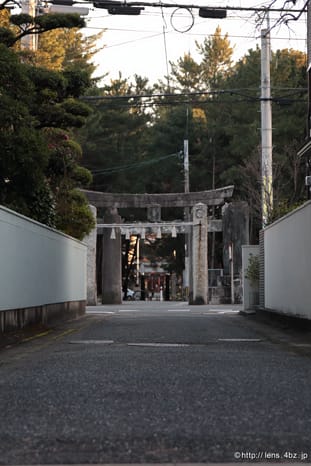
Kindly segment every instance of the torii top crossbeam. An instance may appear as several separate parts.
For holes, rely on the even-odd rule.
[[[191,207],[199,203],[212,206],[220,205],[224,204],[226,198],[231,198],[233,194],[234,186],[228,186],[213,190],[184,193],[147,194],[135,194],[105,193],[96,191],[82,190],[91,204],[98,208],[99,207],[112,208],[144,208],[158,205],[162,207]]]

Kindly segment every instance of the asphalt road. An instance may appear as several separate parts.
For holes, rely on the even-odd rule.
[[[310,330],[293,330],[263,323],[253,316],[240,316],[237,307],[189,306],[185,303],[142,303],[133,302],[118,306],[99,306],[89,309],[86,316],[59,326],[0,352],[0,464],[174,463],[253,462],[276,462],[311,463],[311,347]]]

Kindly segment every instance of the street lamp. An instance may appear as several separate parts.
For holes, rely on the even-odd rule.
[[[89,8],[81,6],[77,6],[76,1],[74,0],[49,0],[50,5],[44,4],[43,9],[41,6],[39,12],[42,13],[46,14],[51,13],[58,13],[67,14],[75,13],[80,15],[81,16],[87,16],[89,12]]]
[[[218,9],[206,7],[202,7],[200,8],[199,9],[199,16],[205,18],[221,19],[226,18],[227,14],[227,10],[225,9]]]
[[[141,11],[144,10],[144,7],[134,7],[125,3],[115,0],[105,0],[103,1],[97,1],[93,2],[94,7],[97,8],[107,9],[109,14],[114,15],[140,15]]]
[[[109,14],[116,15],[140,15],[141,10],[144,10],[144,6],[149,5],[144,2],[133,2],[135,6],[130,3],[123,2],[119,0],[101,0],[93,2],[94,7],[99,8],[107,9]],[[226,18],[227,14],[226,8],[199,7],[199,16],[205,18],[221,19]],[[149,6],[169,7],[173,7],[177,6],[178,10],[182,8],[190,11],[189,7],[185,6],[165,4],[165,5],[161,3],[157,4],[152,4]]]

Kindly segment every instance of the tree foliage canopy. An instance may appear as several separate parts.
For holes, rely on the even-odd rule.
[[[78,14],[62,14],[58,13],[54,14],[46,14],[39,16],[33,17],[29,14],[21,13],[22,14],[10,15],[9,20],[9,24],[5,27],[2,26],[0,30],[0,41],[9,47],[13,46],[24,37],[30,34],[39,34],[59,28],[80,28],[86,25],[84,21]],[[17,27],[12,29],[8,26],[11,24]]]
[[[183,161],[178,155],[183,149],[183,139],[189,139],[190,159],[190,187],[192,191],[235,184],[235,199],[250,201],[254,223],[260,225],[261,187],[260,152],[261,148],[260,125],[260,49],[251,50],[235,64],[232,59],[233,49],[227,35],[223,35],[218,27],[214,35],[197,44],[200,60],[196,60],[189,54],[185,54],[171,65],[171,73],[166,82],[162,81],[151,87],[142,77],[139,82],[143,83],[138,92],[134,83],[121,77],[99,91],[93,114],[79,136],[84,149],[87,165],[94,173],[93,188],[106,191],[139,192],[178,192],[183,190]],[[271,73],[273,104],[273,156],[275,212],[280,204],[294,205],[304,198],[304,168],[297,158],[297,149],[303,144],[306,113],[306,55],[301,52],[286,49],[272,52]],[[148,97],[140,98],[140,93]]]
[[[55,33],[54,29],[62,27],[65,38],[65,30],[83,26],[84,22],[76,15],[45,15],[33,18],[23,14],[9,17],[1,11],[1,23],[0,38],[7,37],[0,45],[0,60],[2,71],[0,78],[0,165],[0,202],[5,205],[30,217],[60,229],[80,239],[91,230],[94,222],[85,198],[76,188],[88,186],[91,181],[91,174],[80,165],[82,153],[81,148],[73,138],[73,128],[82,126],[91,112],[90,107],[77,99],[91,84],[91,72],[93,68],[87,64],[88,51],[84,59],[80,56],[80,65],[75,66],[73,49],[70,57],[65,53],[60,67],[33,66],[32,60],[25,60],[26,54],[22,54],[17,47],[11,47],[27,34]],[[72,35],[71,45],[75,42]],[[50,64],[55,63],[51,57]]]
[[[13,18],[10,26],[8,17],[4,15],[1,21],[0,38],[6,46],[1,47],[0,52],[3,74],[0,80],[2,119],[3,154],[9,154],[15,141],[23,147],[22,138],[29,137],[34,151],[25,158],[38,169],[38,190],[46,189],[55,201],[61,183],[67,184],[63,197],[62,211],[64,216],[71,201],[79,207],[80,198],[76,193],[75,184],[91,182],[89,175],[80,168],[81,163],[93,173],[92,188],[105,191],[138,192],[178,192],[184,189],[184,180],[182,153],[184,139],[189,139],[190,159],[190,187],[192,191],[235,184],[235,198],[250,201],[254,222],[260,218],[260,49],[250,50],[237,63],[233,63],[233,49],[227,35],[218,27],[213,35],[196,44],[199,58],[195,60],[189,53],[181,56],[175,63],[171,63],[171,72],[167,79],[151,86],[146,78],[136,75],[132,81],[121,76],[100,88],[91,84],[90,75],[93,69],[89,61],[95,51],[96,37],[84,40],[77,29],[83,23],[75,24],[76,18]],[[291,206],[303,199],[303,168],[296,154],[304,139],[305,118],[306,58],[302,52],[284,49],[272,53],[271,72],[273,103],[273,157],[275,212],[281,206]],[[41,34],[39,40],[41,47],[37,54],[23,53],[23,63],[6,47],[13,44],[16,51],[19,36],[33,29]],[[9,204],[17,193],[10,195],[15,174],[22,165],[23,155],[17,149],[16,160],[20,160],[14,168],[14,161],[2,171],[1,195]],[[88,106],[76,99],[87,91],[90,96],[96,97],[91,114]],[[74,132],[82,146],[84,155],[83,160],[76,154],[72,136]],[[50,149],[51,139],[59,137],[59,148]],[[64,143],[62,137],[65,133],[72,142]],[[23,209],[30,208],[31,202],[27,199]],[[66,155],[68,150],[73,151],[68,160]],[[53,177],[51,171],[56,170]]]

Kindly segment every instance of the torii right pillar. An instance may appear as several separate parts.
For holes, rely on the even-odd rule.
[[[189,304],[195,304],[199,305],[208,304],[208,231],[207,208],[206,204],[199,203],[194,206],[192,212],[193,222],[191,240],[191,252],[192,252],[190,272],[190,283]]]

